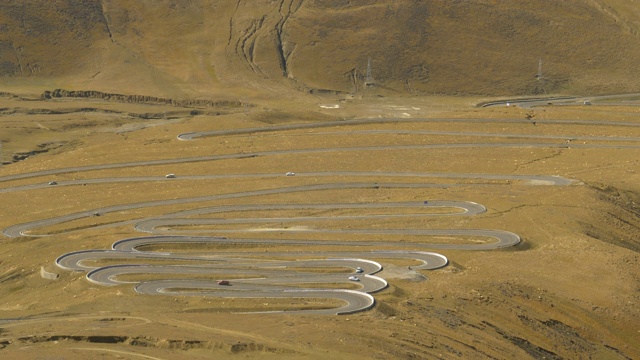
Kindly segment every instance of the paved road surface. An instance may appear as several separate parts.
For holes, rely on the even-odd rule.
[[[2,233],[8,237],[31,236],[48,236],[45,227],[115,212],[192,203],[192,209],[146,218],[135,218],[116,223],[96,226],[100,228],[128,225],[151,236],[126,239],[114,243],[111,250],[83,250],[62,255],[55,262],[61,269],[86,272],[90,281],[107,286],[125,283],[122,275],[165,275],[173,279],[138,282],[135,288],[139,293],[189,296],[329,298],[343,300],[345,305],[334,309],[306,310],[311,313],[349,313],[370,308],[375,303],[371,294],[387,287],[386,281],[374,275],[383,268],[378,261],[386,259],[414,259],[422,263],[413,270],[434,269],[447,265],[447,257],[426,250],[491,250],[516,245],[520,240],[518,235],[507,231],[487,229],[333,229],[320,225],[327,221],[376,220],[405,217],[418,218],[482,215],[486,210],[483,205],[467,201],[429,200],[411,202],[315,204],[254,204],[243,200],[244,205],[223,205],[203,207],[199,203],[316,191],[373,188],[445,188],[458,186],[452,183],[440,184],[425,181],[394,183],[381,182],[385,178],[488,180],[512,181],[530,185],[566,186],[576,183],[558,176],[530,175],[348,171],[295,173],[296,178],[312,178],[327,182],[311,185],[299,185],[215,195],[120,204],[8,226]],[[578,140],[586,143],[571,143],[574,148],[595,148],[640,149],[640,137],[499,134],[440,131],[375,130],[354,130],[341,132],[348,134],[411,134],[541,140],[548,142],[467,143],[377,146],[282,150],[96,165],[0,176],[0,183],[24,179],[88,171],[257,157],[331,153],[446,148],[520,147],[567,148],[567,140]],[[522,119],[491,120],[483,119],[359,119],[336,122],[301,124],[183,134],[179,135],[179,140],[192,140],[203,137],[243,135],[265,132],[397,122],[446,122],[523,123]],[[58,181],[54,186],[45,182],[1,188],[0,193],[19,192],[55,187],[69,187],[102,183],[147,182],[168,182],[219,179],[268,179],[285,176],[279,173],[254,173],[250,174],[217,174],[182,176],[168,179],[163,176],[103,178]],[[198,243],[213,245],[220,251],[181,252],[141,251],[147,245],[160,246],[168,243],[182,245]],[[301,238],[286,240],[269,237],[243,238],[249,230],[254,231],[269,223],[288,224],[280,230]],[[242,212],[321,213],[334,210],[347,210],[356,215],[333,215],[262,217],[237,217]],[[599,121],[539,120],[538,123],[573,125],[639,127],[638,123]],[[370,240],[352,241],[356,234],[358,238],[407,237],[420,240],[387,242]],[[430,237],[472,238],[474,242],[433,243]],[[356,284],[358,289],[317,289],[322,284],[343,284]],[[122,259],[127,265],[96,266],[101,261]],[[233,278],[231,286],[221,286],[211,279]],[[368,179],[363,182],[343,182],[344,177]],[[346,240],[318,240],[324,234]],[[314,228],[289,226],[314,222]],[[294,246],[296,251],[270,251]],[[234,251],[229,248],[245,245],[244,251]],[[251,252],[256,245],[269,251]],[[350,281],[348,276],[357,276],[359,281]],[[133,259],[140,264],[130,264]]]

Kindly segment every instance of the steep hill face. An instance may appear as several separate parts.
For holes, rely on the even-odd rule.
[[[103,14],[99,0],[68,2],[56,1],[48,2],[26,1],[5,1],[0,6],[0,75],[7,77],[50,77],[82,71],[91,60],[90,51],[104,39],[107,33],[106,21]]]
[[[25,78],[101,90],[128,92],[152,92],[164,96],[193,96],[220,93],[234,87],[263,91],[324,89],[347,92],[362,91],[370,58],[372,87],[365,91],[419,94],[427,93],[504,95],[560,92],[589,93],[640,92],[640,7],[627,1],[607,0],[530,1],[504,2],[489,0],[466,1],[298,0],[168,0],[146,1],[106,0],[61,0],[49,1],[25,0],[4,2],[0,7],[0,74],[13,82]]]

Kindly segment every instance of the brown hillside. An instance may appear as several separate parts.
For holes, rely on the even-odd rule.
[[[640,0],[4,0],[0,6],[0,360],[67,359],[345,359],[640,359],[640,76]]]
[[[379,1],[314,0],[248,1],[177,0],[146,1],[100,0],[84,1],[47,1],[25,0],[0,4],[0,70],[6,85],[24,82],[53,86],[176,96],[219,93],[230,87],[272,91],[324,89],[353,92],[364,78],[369,57],[377,90],[405,93],[467,93],[497,95],[561,92],[570,93],[640,92],[640,78],[636,76],[640,68],[640,8],[631,2],[610,0],[528,1],[509,2],[491,1]],[[536,79],[538,60],[542,59],[542,79]]]

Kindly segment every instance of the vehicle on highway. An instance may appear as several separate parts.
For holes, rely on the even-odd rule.
[[[52,185],[56,185],[59,184],[55,181],[51,181],[47,184]]]
[[[168,174],[164,176],[167,178],[176,178],[176,175],[174,174]]]
[[[354,276],[349,276],[348,280],[349,279],[351,281],[360,281],[360,280],[358,277]]]
[[[356,273],[363,273],[363,269],[360,267],[358,267],[355,269]]]
[[[293,172],[288,172],[284,175],[289,176],[295,176],[295,173]]]
[[[220,280],[216,283],[219,285],[226,285],[226,286],[230,285],[230,282],[227,280]]]

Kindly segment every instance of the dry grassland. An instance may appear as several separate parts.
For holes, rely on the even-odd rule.
[[[56,1],[22,0],[0,4],[0,228],[77,213],[87,216],[35,228],[16,238],[0,235],[0,359],[199,359],[222,358],[265,359],[640,359],[640,262],[640,105],[637,96],[563,105],[475,107],[498,96],[637,93],[640,86],[640,7],[630,0],[503,1],[261,0]],[[377,275],[389,281],[389,287],[375,294],[375,307],[352,315],[322,316],[278,311],[334,308],[344,304],[339,299],[215,298],[203,296],[157,296],[136,294],[131,283],[108,287],[87,281],[84,273],[65,271],[55,265],[56,258],[71,251],[108,249],[118,240],[146,235],[133,227],[143,220],[196,209],[180,218],[230,220],[219,224],[162,224],[155,230],[161,234],[226,236],[237,241],[214,244],[153,244],[139,250],[222,257],[238,251],[255,261],[311,260],[327,250],[399,250],[399,244],[483,245],[494,240],[481,236],[424,235],[402,233],[414,229],[491,229],[517,233],[523,241],[514,247],[483,251],[433,249],[449,258],[449,265],[437,270],[414,270],[419,261],[365,254],[385,267]],[[458,208],[299,208],[274,205],[409,202],[418,204],[431,200],[470,201],[485,205],[486,213],[462,217]],[[349,268],[289,266],[290,273],[349,274]],[[98,90],[89,98],[44,96],[59,89]],[[271,130],[213,134],[188,141],[177,140],[178,133],[219,132],[253,128]],[[559,176],[573,181],[570,185],[552,186],[545,179],[523,180],[522,175]],[[128,281],[176,278],[183,275],[129,274],[116,277]],[[356,283],[299,283],[304,287],[358,289]],[[133,264],[139,261],[105,258],[87,264]],[[148,260],[149,264],[198,264],[194,260]],[[370,58],[375,87],[362,86]],[[195,274],[191,278],[218,280],[220,274]],[[255,275],[236,273],[224,275],[233,281]],[[305,128],[279,129],[294,124],[324,124]],[[504,177],[485,178],[468,174],[496,174]],[[224,206],[228,209],[210,213],[204,209]],[[140,206],[109,209],[126,203]],[[274,204],[271,208],[238,208]],[[273,243],[250,243],[263,238]]]
[[[231,154],[250,155],[243,158],[69,172],[0,182],[2,213],[0,227],[121,204],[201,197],[294,186],[339,183],[367,183],[361,188],[306,191],[204,200],[123,210],[36,229],[32,232],[51,236],[4,238],[0,260],[0,357],[20,359],[104,358],[199,359],[222,357],[297,359],[479,358],[628,359],[640,357],[637,345],[640,295],[639,235],[640,195],[640,124],[637,106],[550,106],[528,109],[516,107],[474,108],[479,99],[435,97],[429,98],[369,98],[341,101],[332,97],[301,96],[293,100],[257,101],[252,108],[220,109],[220,115],[186,115],[190,109],[88,100],[38,100],[0,99],[0,107],[18,110],[0,117],[3,161],[12,161],[14,153],[29,153],[27,159],[0,166],[0,177],[70,167]],[[416,261],[376,258],[386,269],[379,275],[389,281],[389,288],[374,295],[378,303],[372,310],[351,315],[237,314],[243,312],[323,308],[339,305],[337,301],[318,299],[214,299],[203,297],[137,295],[129,284],[106,288],[86,281],[83,273],[64,272],[53,264],[58,255],[77,250],[107,249],[118,239],[143,235],[133,229],[133,223],[146,218],[184,210],[225,205],[267,204],[368,203],[435,200],[473,201],[487,206],[487,213],[475,216],[416,216],[369,219],[250,223],[225,225],[172,227],[175,233],[187,230],[210,236],[221,230],[246,230],[237,236],[292,240],[483,243],[487,238],[409,235],[305,233],[303,229],[492,229],[516,232],[524,241],[515,247],[490,251],[441,250],[451,263],[440,271],[408,271]],[[459,121],[391,121],[378,123],[206,137],[186,142],[175,139],[179,133],[381,117],[409,119],[455,119]],[[358,215],[415,212],[401,209],[278,209],[193,215],[189,218],[241,218]],[[576,181],[570,186],[546,186],[510,179],[452,178],[442,174],[558,175]],[[245,251],[298,251],[297,246],[244,244],[240,246],[186,246],[177,253]],[[602,125],[555,123],[551,120],[605,121]],[[172,117],[141,119],[130,114],[158,114],[175,113]],[[303,149],[328,149],[314,152],[268,154],[264,152]],[[148,280],[159,275],[125,275],[123,280]],[[63,114],[34,113],[34,109],[71,110]],[[145,250],[164,251],[175,249],[173,245],[153,245]],[[41,269],[60,275],[55,281],[41,278]],[[627,137],[626,142],[587,137]],[[327,250],[327,246],[305,246],[304,250]],[[332,272],[336,269],[294,269],[290,270]],[[42,185],[34,189],[8,189],[27,185]],[[460,121],[466,119],[494,119],[489,122]],[[111,112],[86,112],[85,108],[103,109]],[[125,182],[128,177],[157,177]],[[167,173],[176,173],[176,179],[163,178]],[[321,108],[337,103],[340,109]],[[456,148],[451,144],[475,144]],[[370,172],[366,177],[351,172]],[[297,176],[284,177],[289,170]]]

